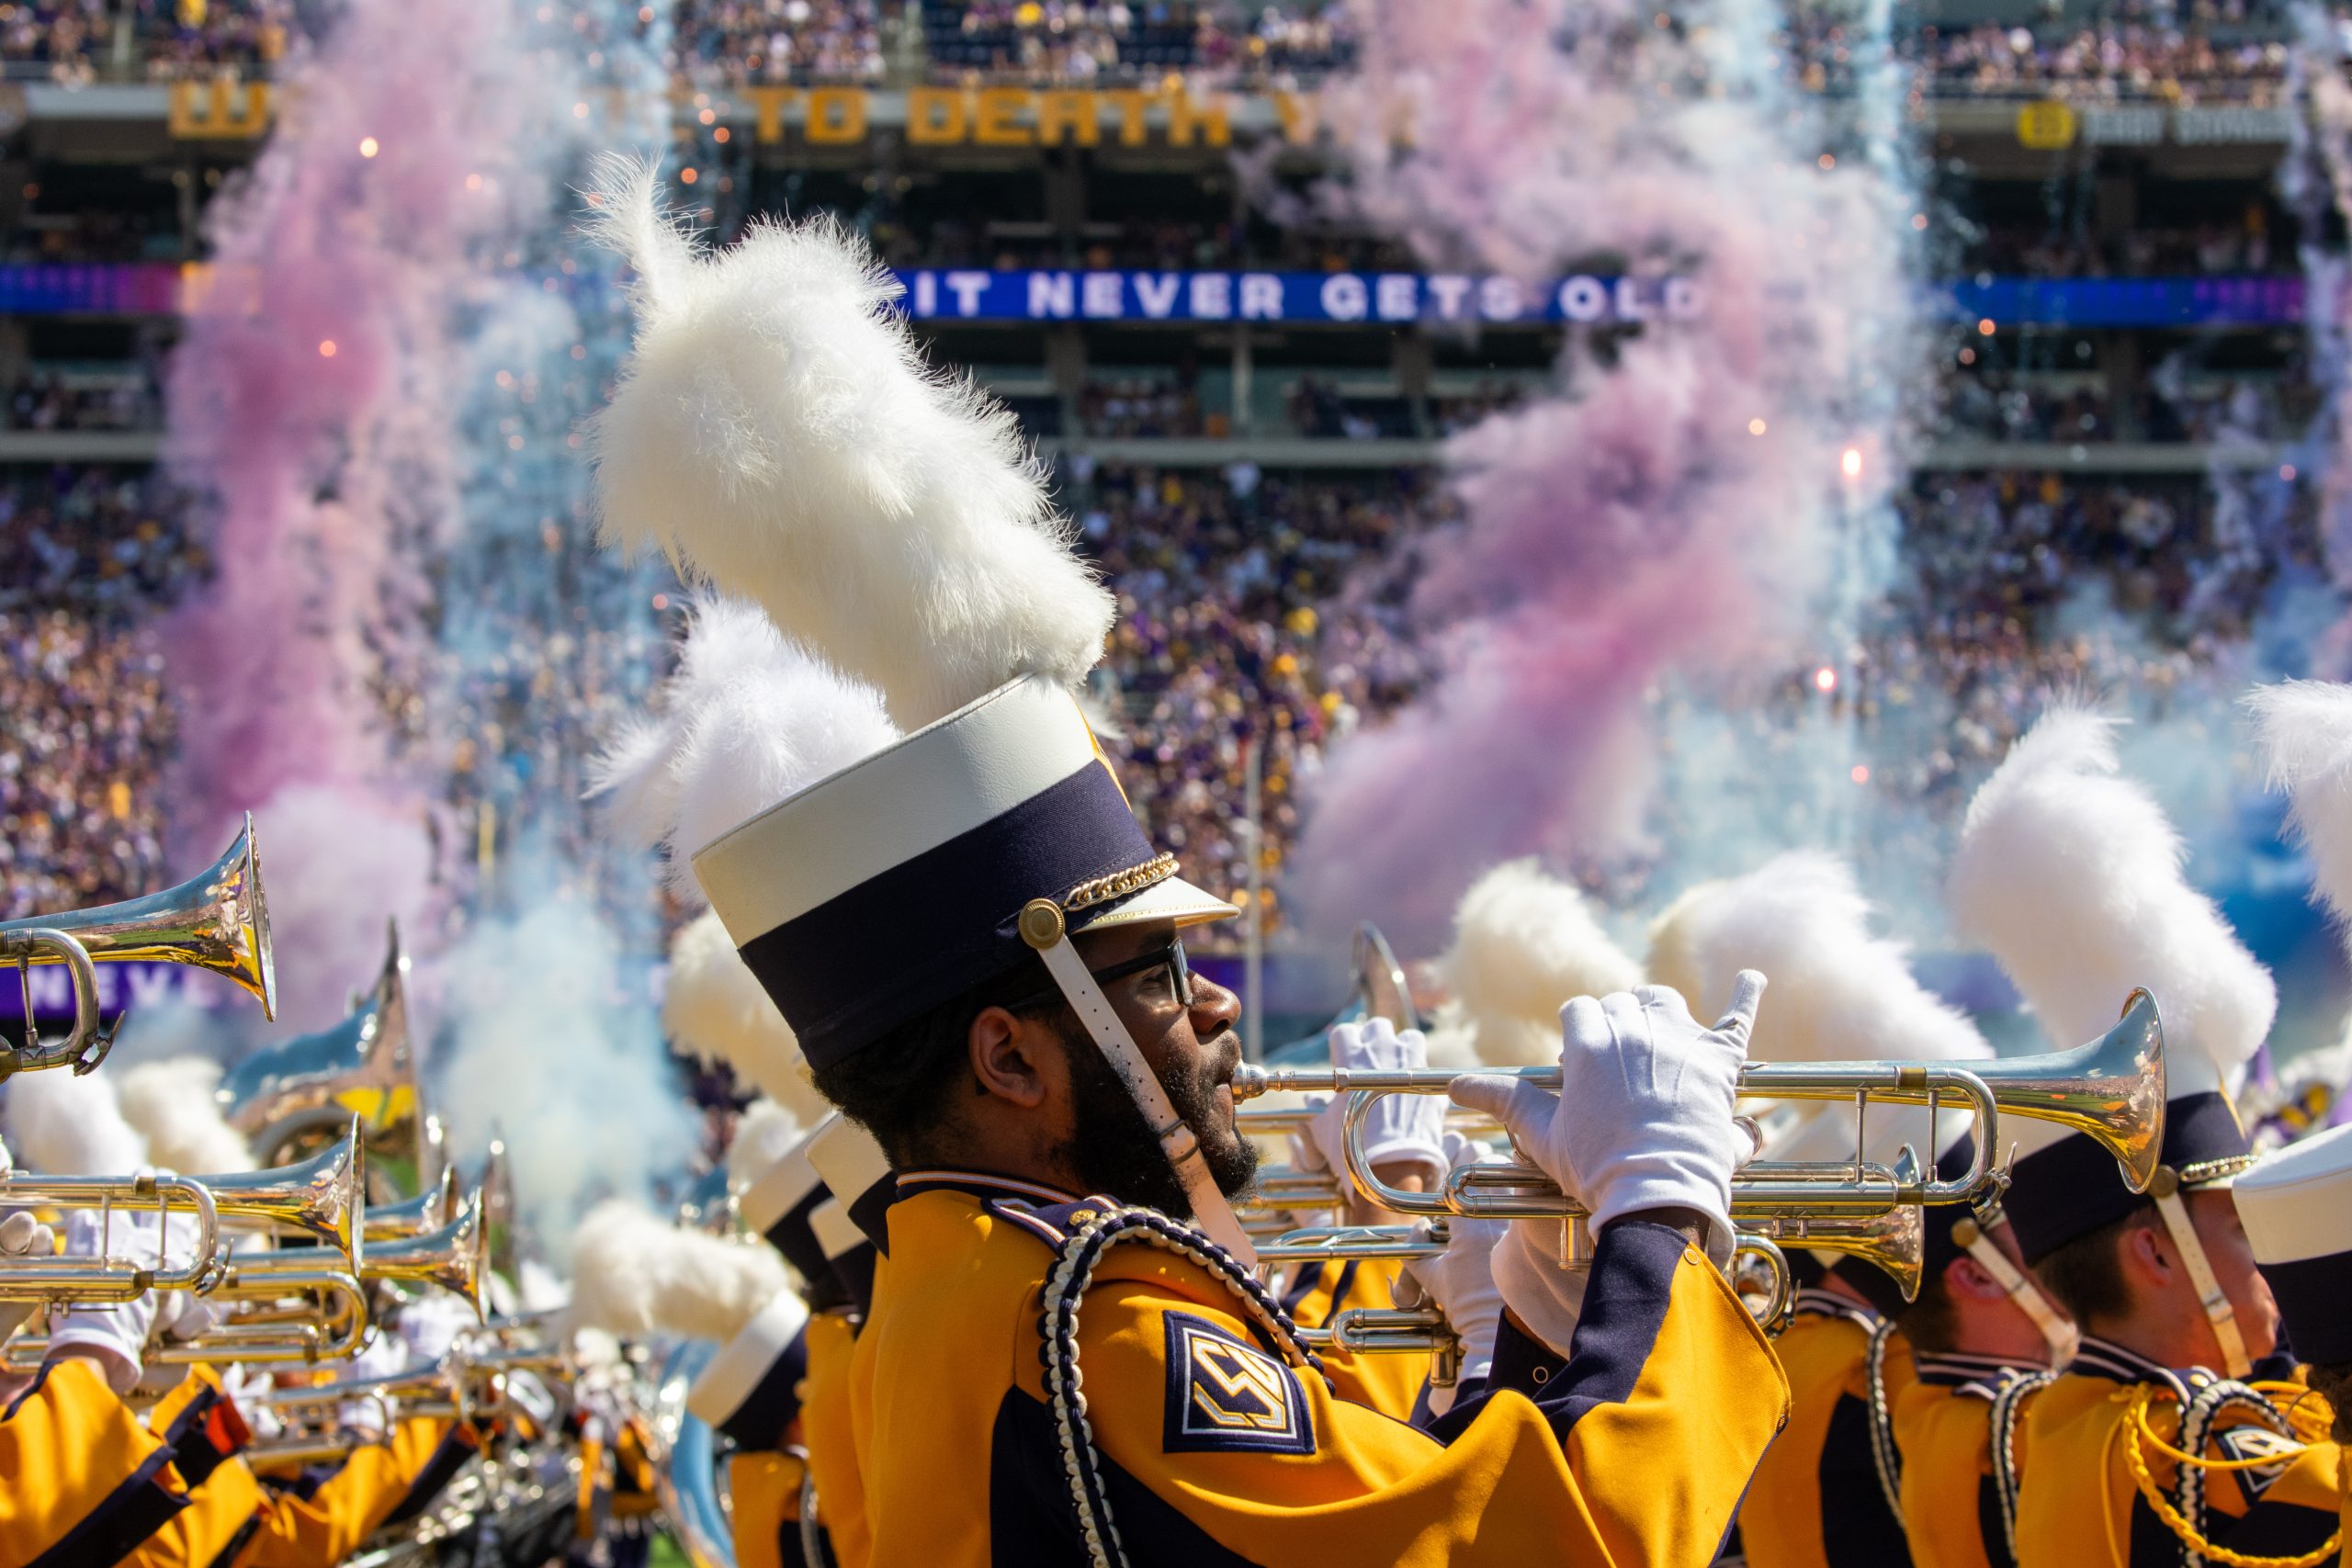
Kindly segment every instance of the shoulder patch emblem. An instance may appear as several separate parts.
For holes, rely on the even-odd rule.
[[[1207,1320],[1181,1312],[1164,1312],[1167,1375],[1163,1445],[1166,1452],[1244,1452],[1311,1454],[1317,1447],[1305,1395],[1297,1378],[1285,1364]]]
[[[2298,1442],[2257,1425],[2234,1427],[2214,1436],[2210,1442],[2222,1459],[2232,1461],[2272,1461],[2233,1472],[2249,1503],[2261,1497],[2284,1473],[2303,1447]]]

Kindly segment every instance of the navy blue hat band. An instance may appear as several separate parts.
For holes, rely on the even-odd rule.
[[[1087,765],[981,825],[890,867],[741,946],[741,954],[795,1029],[810,1067],[821,1071],[899,1026],[1032,956],[1015,924],[1022,906],[1034,897],[1059,897],[1083,884],[1142,866],[1156,855],[1106,766]]]
[[[831,1196],[820,1182],[764,1232],[764,1236],[782,1255],[804,1281],[815,1282],[827,1277],[828,1263],[823,1247],[810,1224],[813,1210]]]
[[[781,1448],[786,1432],[801,1409],[797,1389],[807,1374],[806,1325],[766,1370],[739,1408],[721,1424],[719,1429],[735,1441],[739,1449],[754,1451],[772,1451]]]

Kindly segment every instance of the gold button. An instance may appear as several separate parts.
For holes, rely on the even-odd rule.
[[[1018,928],[1023,940],[1034,949],[1041,951],[1054,947],[1063,939],[1065,926],[1062,909],[1052,899],[1037,898],[1024,905],[1018,919]]]

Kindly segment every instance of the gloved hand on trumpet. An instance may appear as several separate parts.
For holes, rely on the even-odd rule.
[[[1719,1266],[1730,1259],[1735,1234],[1730,1216],[1732,1173],[1753,1151],[1752,1138],[1735,1115],[1741,1070],[1765,978],[1754,970],[1740,973],[1728,1012],[1712,1027],[1700,1026],[1677,991],[1653,985],[1602,998],[1574,998],[1562,1009],[1561,1088],[1556,1093],[1515,1077],[1470,1074],[1452,1085],[1453,1100],[1501,1121],[1521,1153],[1589,1212],[1589,1226],[1596,1237],[1613,1219],[1643,1213],[1679,1222],[1694,1214],[1703,1225],[1703,1247]],[[1581,1306],[1582,1276],[1562,1267],[1563,1220],[1521,1218],[1495,1247],[1494,1271],[1503,1300],[1519,1321],[1558,1354],[1567,1355]]]
[[[51,1256],[55,1249],[55,1237],[51,1227],[36,1220],[30,1213],[19,1210],[0,1220],[0,1270],[5,1270],[10,1259]],[[32,1301],[0,1301],[0,1345],[4,1345],[40,1303]],[[0,1179],[5,1179],[14,1169],[5,1142],[0,1142]]]
[[[1449,1170],[1444,1103],[1430,1096],[1388,1096],[1372,1106],[1362,1134],[1364,1152],[1373,1169],[1392,1186],[1413,1191],[1434,1190]],[[1380,1223],[1396,1217],[1351,1190],[1346,1179],[1345,1097],[1318,1100],[1315,1117],[1293,1139],[1293,1163],[1299,1170],[1336,1173],[1345,1203],[1344,1223],[1364,1224]],[[1384,1017],[1338,1025],[1329,1032],[1333,1066],[1350,1070],[1419,1070],[1427,1067],[1427,1043],[1419,1030],[1399,1032]]]

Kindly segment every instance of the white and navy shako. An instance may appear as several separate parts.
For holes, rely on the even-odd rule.
[[[2352,1362],[2352,1125],[2330,1130],[2278,1149],[2234,1179],[2233,1196],[2252,1252],[2276,1299],[2293,1354],[2302,1361],[2325,1365]]]
[[[2003,1207],[2026,1263],[2034,1264],[2073,1241],[2125,1217],[2151,1200],[2148,1193],[2132,1193],[2113,1155],[2090,1137],[2051,1122],[2015,1117],[2000,1121],[2000,1137],[2017,1152]],[[2157,1181],[2185,1190],[2225,1188],[2254,1161],[2251,1145],[2222,1068],[2211,1054],[2187,1041],[2166,1039],[2155,1008],[2138,998],[2124,1017],[2162,1048],[2167,1077]]]
[[[1017,921],[1031,899],[1053,899],[1073,932],[1164,919],[1184,926],[1234,915],[1234,906],[1181,879],[1172,856],[1154,852],[1075,699],[1054,681],[1033,675],[1016,680],[741,824],[694,855],[695,874],[748,965],[791,1024],[810,1066],[820,1071],[1031,955]]]

